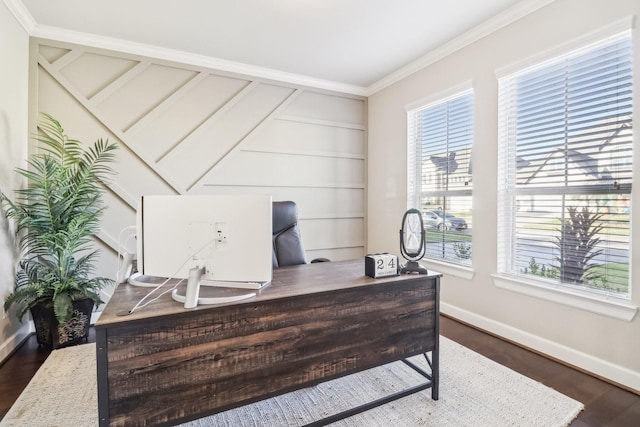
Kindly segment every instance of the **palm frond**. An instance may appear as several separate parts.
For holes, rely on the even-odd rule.
[[[44,152],[49,154],[65,167],[72,168],[80,160],[84,150],[81,142],[77,140],[71,139],[66,135],[60,123],[50,115],[45,113],[44,116],[46,120],[42,120],[38,126],[42,133],[37,136],[36,140],[41,143],[41,147]]]
[[[73,307],[73,301],[70,295],[66,293],[60,293],[54,296],[53,301],[54,312],[57,318],[60,323],[66,322],[71,316]]]
[[[73,300],[88,297],[100,304],[99,290],[113,281],[106,278],[92,277],[98,251],[90,251],[93,236],[99,229],[100,219],[104,211],[102,203],[103,184],[114,172],[111,166],[115,159],[116,144],[99,138],[93,145],[86,147],[79,141],[68,137],[60,123],[49,114],[43,114],[44,118],[38,125],[39,133],[35,138],[39,143],[40,151],[29,158],[27,169],[19,168],[15,171],[27,180],[28,186],[15,192],[16,198],[12,201],[6,194],[0,194],[0,201],[7,217],[15,220],[20,238],[20,246],[26,254],[20,264],[16,279],[16,290],[5,299],[5,308],[16,305],[16,314],[22,317],[29,308],[38,303],[47,300],[53,301],[56,316],[61,323],[70,315]]]

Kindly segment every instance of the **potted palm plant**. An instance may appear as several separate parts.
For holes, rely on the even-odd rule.
[[[21,320],[27,311],[31,311],[39,344],[55,348],[77,343],[87,338],[92,308],[101,303],[99,292],[101,288],[111,283],[110,279],[92,276],[98,251],[91,248],[92,236],[98,231],[100,218],[103,212],[102,197],[102,182],[114,172],[110,165],[115,160],[114,151],[118,145],[100,139],[86,149],[80,141],[68,138],[58,120],[46,113],[39,125],[39,132],[35,139],[39,142],[39,152],[30,156],[27,169],[17,168],[16,172],[27,179],[27,187],[16,191],[16,198],[12,201],[6,194],[0,193],[0,201],[6,217],[16,221],[22,256],[17,270],[15,290],[7,296],[4,302],[5,311],[15,305],[17,317]]]

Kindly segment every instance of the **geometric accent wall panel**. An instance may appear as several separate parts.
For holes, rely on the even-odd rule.
[[[366,240],[365,232],[366,148],[365,129],[367,112],[364,98],[193,66],[49,40],[32,39],[32,62],[36,78],[34,114],[46,112],[60,120],[69,135],[90,144],[99,137],[119,142],[117,175],[109,186],[107,217],[98,236],[102,245],[112,249],[112,254],[102,262],[115,264],[118,236],[125,227],[135,224],[135,207],[142,194],[271,194],[274,200],[295,200],[299,206],[301,231],[309,259],[322,256],[336,260],[363,256]]]

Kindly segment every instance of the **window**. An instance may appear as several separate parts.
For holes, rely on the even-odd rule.
[[[463,265],[470,265],[472,256],[471,221],[472,193],[472,161],[473,105],[473,92],[468,89],[454,95],[426,105],[408,109],[408,207],[416,207],[422,211],[426,233],[426,257]]]
[[[563,288],[624,297],[629,297],[630,205],[632,182],[632,98],[631,41],[630,32],[624,32],[539,65],[499,78],[499,94],[498,251],[498,272],[521,277]]]

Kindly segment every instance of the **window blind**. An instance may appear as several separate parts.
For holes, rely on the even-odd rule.
[[[535,67],[499,79],[499,165],[498,248],[499,272],[576,287],[628,295],[629,289],[630,215],[629,211],[632,181],[632,56],[630,32],[624,32]]]
[[[408,111],[408,207],[415,207],[421,210],[427,231],[426,256],[445,260],[450,262],[469,265],[471,261],[472,250],[471,246],[472,170],[473,98],[472,90],[466,90],[449,97]]]

